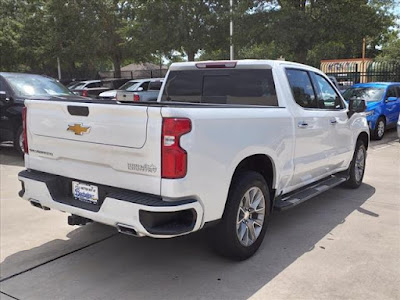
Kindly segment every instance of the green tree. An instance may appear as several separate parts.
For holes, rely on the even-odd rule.
[[[0,0],[0,7],[1,11],[0,20],[0,70],[5,71],[13,69],[16,65],[18,58],[19,41],[20,29],[23,25],[21,21],[21,15],[20,8],[17,0]]]
[[[395,62],[400,63],[400,39],[398,35],[394,34],[387,43],[383,45],[381,52],[381,54],[376,58],[380,61],[382,61]]]
[[[362,39],[369,36],[370,49],[375,49],[375,45],[379,43],[382,38],[382,33],[386,32],[388,27],[393,24],[393,17],[387,12],[393,1],[344,0],[340,1],[322,0],[274,0],[272,1],[256,1],[257,5],[255,17],[259,28],[266,29],[254,39],[261,43],[266,40],[272,40],[282,49],[289,51],[283,56],[293,56],[294,60],[303,63],[319,64],[320,58],[360,57],[361,53]]]
[[[189,61],[193,61],[199,50],[205,49],[212,44],[214,45],[218,43],[222,26],[226,23],[226,16],[223,15],[230,9],[227,5],[228,1],[206,0],[193,1],[189,0],[167,0],[163,1],[155,0],[142,0],[141,3],[138,21],[143,37],[147,37],[147,41],[149,46],[152,51],[160,51],[164,53],[168,53],[174,50],[185,53]],[[223,38],[226,42],[227,35]]]

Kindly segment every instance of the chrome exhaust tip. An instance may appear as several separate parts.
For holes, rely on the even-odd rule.
[[[50,208],[43,206],[42,206],[40,202],[34,199],[31,199],[29,200],[31,205],[38,208],[45,210],[50,210]]]
[[[140,237],[142,236],[138,234],[135,228],[129,225],[121,224],[117,224],[117,226],[118,232],[124,234],[136,237]]]

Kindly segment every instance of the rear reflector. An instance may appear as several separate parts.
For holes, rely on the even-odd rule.
[[[198,68],[235,68],[237,63],[236,61],[228,61],[226,62],[219,62],[201,63],[197,63],[196,66]]]
[[[136,101],[140,101],[140,95],[136,94],[134,94],[133,101],[138,102]]]
[[[23,127],[23,144],[24,152],[27,154],[29,154],[28,148],[27,131],[27,107],[23,107],[22,115]]]
[[[191,123],[190,119],[184,118],[163,118],[162,135],[162,171],[162,178],[174,179],[186,177],[187,167],[187,152],[181,147],[180,142],[180,137],[185,134],[191,131]]]

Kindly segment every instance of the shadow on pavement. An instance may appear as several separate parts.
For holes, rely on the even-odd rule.
[[[66,235],[65,239],[57,239],[37,247],[19,252],[6,258],[0,265],[0,282],[4,281],[28,270],[33,269],[48,262],[65,256],[78,250],[97,243],[106,239],[118,233],[116,228],[97,223],[93,223],[83,227],[80,227],[74,230],[71,226],[71,231]],[[20,240],[21,244],[22,244],[26,241]]]
[[[8,165],[24,167],[24,160],[22,156],[20,156],[12,146],[12,144],[8,144],[4,143],[0,145],[0,164],[3,165]]]
[[[365,183],[358,190],[351,190],[339,187],[329,191],[289,211],[274,214],[264,242],[256,255],[245,262],[233,262],[215,255],[207,245],[206,232],[202,231],[197,233],[176,239],[159,240],[144,238],[138,239],[121,235],[116,235],[101,242],[15,277],[2,282],[2,290],[17,298],[42,299],[185,299],[194,298],[217,299],[246,299],[255,293],[304,254],[311,251],[322,251],[329,248],[331,241],[337,238],[331,231],[345,222],[347,217],[353,213],[362,213],[372,218],[380,217],[376,213],[360,208],[375,192],[375,188]],[[74,231],[67,241],[53,241],[39,247],[49,248],[45,251],[36,248],[11,255],[0,266],[17,263],[24,257],[30,257],[34,251],[45,252],[61,247],[77,238],[81,239],[87,229],[83,227]]]

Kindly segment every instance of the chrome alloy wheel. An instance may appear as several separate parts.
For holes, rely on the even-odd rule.
[[[246,192],[240,202],[238,211],[237,216],[237,236],[241,244],[245,246],[250,246],[256,241],[260,234],[262,230],[264,221],[265,213],[265,199],[263,194],[260,188],[256,187],[252,187]]]
[[[364,172],[365,166],[365,152],[363,147],[360,147],[358,150],[356,157],[355,164],[355,178],[358,183],[362,178]]]
[[[378,137],[382,137],[384,134],[385,129],[385,125],[384,121],[380,120],[378,123],[378,129],[377,131]]]

